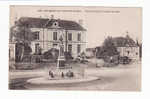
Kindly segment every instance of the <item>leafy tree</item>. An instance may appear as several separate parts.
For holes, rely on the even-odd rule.
[[[18,42],[25,43],[31,44],[29,43],[34,40],[34,36],[29,27],[27,26],[29,25],[18,25],[20,26],[16,25],[12,27],[11,27],[10,31],[10,35],[11,39],[10,37],[11,40],[14,36],[14,40]]]
[[[59,50],[54,48],[49,49],[51,50],[46,51],[43,55],[45,59],[52,59],[56,60],[57,59],[59,54]]]
[[[104,57],[109,56],[118,55],[119,54],[116,47],[115,46],[113,42],[113,38],[111,37],[107,37],[104,41],[102,47],[101,46],[97,52],[97,56],[100,57]]]
[[[73,59],[71,52],[64,52],[64,55],[66,60]]]
[[[22,23],[24,24],[17,22],[20,24],[16,24],[10,28],[10,41],[14,41],[18,42],[16,44],[16,53],[17,61],[22,61],[23,58],[25,54],[28,54],[32,52],[31,47],[30,49],[30,44],[33,39],[34,41],[33,34],[30,29],[28,24]]]

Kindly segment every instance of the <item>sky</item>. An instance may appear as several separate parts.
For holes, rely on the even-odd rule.
[[[21,17],[33,17],[50,18],[53,14],[55,19],[61,19],[70,20],[78,22],[79,20],[83,20],[83,27],[87,30],[86,33],[86,37],[87,47],[94,47],[102,45],[103,42],[106,37],[109,36],[116,37],[121,36],[125,37],[128,34],[134,40],[138,39],[140,43],[141,41],[142,43],[142,8],[138,8],[136,7],[132,8],[122,7],[123,8],[117,7],[82,7],[63,7],[65,6],[60,7],[52,6],[54,7],[46,6],[10,6],[10,26],[12,26],[13,25],[15,20],[17,20]]]

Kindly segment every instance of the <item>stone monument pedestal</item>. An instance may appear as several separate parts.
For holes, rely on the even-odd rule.
[[[59,56],[57,62],[57,67],[58,69],[65,68],[65,57],[63,56]]]

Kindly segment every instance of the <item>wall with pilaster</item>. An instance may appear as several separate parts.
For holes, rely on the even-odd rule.
[[[64,50],[65,48],[66,30],[62,29],[52,29],[44,28],[46,29],[40,28],[32,28],[31,31],[34,32],[39,31],[39,40],[36,40],[31,43],[32,53],[36,52],[35,51],[35,44],[38,43],[39,43],[39,44],[42,49],[42,53],[45,53],[43,52],[47,51],[53,47],[53,43],[58,44],[59,47],[59,39],[62,34],[63,36]],[[77,52],[77,44],[80,44],[81,46],[81,52],[84,51],[85,51],[86,47],[86,35],[85,31],[69,30],[67,30],[67,33],[72,33],[72,41],[68,41],[68,44],[72,44],[72,54],[75,58],[76,57],[78,53]],[[55,42],[53,39],[53,32],[57,32],[58,36],[57,34],[57,39]],[[81,41],[78,41],[78,33],[81,33]],[[68,47],[67,45],[67,49],[68,51]]]

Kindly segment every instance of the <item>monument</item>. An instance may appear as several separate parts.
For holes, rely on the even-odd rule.
[[[58,69],[65,68],[65,61],[64,50],[63,39],[62,34],[59,39],[59,53],[57,61],[57,67]]]
[[[66,63],[66,61],[64,53],[63,36],[61,35],[59,39],[59,53],[57,61],[57,68],[49,71],[49,75],[47,77],[47,72],[45,76],[44,74],[43,77],[34,78],[27,80],[28,86],[25,87],[31,89],[37,88],[40,84],[40,88],[51,88],[51,86],[56,85],[56,84],[60,86],[62,85],[62,86],[71,84],[76,83],[87,82],[96,80],[100,79],[98,77],[90,76],[84,76],[84,68],[77,68],[77,67],[73,69],[74,68],[67,68]]]

